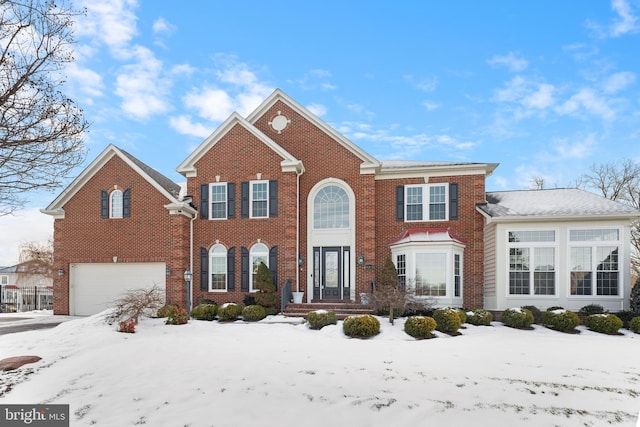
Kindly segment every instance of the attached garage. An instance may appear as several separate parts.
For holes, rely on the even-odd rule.
[[[166,288],[166,268],[165,263],[79,263],[70,265],[69,315],[93,315],[113,306],[114,301],[120,299],[128,290],[144,288],[150,288],[156,285],[164,292]]]

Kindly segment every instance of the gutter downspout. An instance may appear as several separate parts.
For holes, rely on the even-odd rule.
[[[303,267],[297,263],[300,256],[300,177],[303,172],[301,169],[300,172],[296,171],[296,250],[298,256],[296,260],[296,292],[299,292],[299,288],[300,270]]]
[[[191,271],[192,277],[191,281],[189,284],[189,301],[187,301],[188,311],[190,313],[192,309],[193,301],[193,279],[194,275],[193,268],[193,227],[194,221],[197,217],[197,214],[194,214],[190,221],[190,237],[189,260],[189,270]]]

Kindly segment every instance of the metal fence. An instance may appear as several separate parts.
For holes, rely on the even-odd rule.
[[[12,285],[0,285],[0,312],[23,312],[37,310],[51,310],[53,307],[53,289],[50,287],[40,287],[36,286],[26,287],[20,287]]]

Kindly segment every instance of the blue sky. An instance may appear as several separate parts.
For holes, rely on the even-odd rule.
[[[78,20],[76,28],[76,62],[67,68],[68,83],[65,92],[79,103],[92,125],[87,138],[87,164],[111,142],[178,182],[183,179],[174,168],[234,110],[245,116],[278,87],[379,160],[400,159],[501,163],[487,183],[487,190],[530,188],[533,176],[544,177],[546,187],[567,187],[593,164],[628,159],[640,160],[640,0],[586,1],[465,1],[443,2],[336,1],[310,2],[122,0],[102,3],[86,0],[87,16]],[[58,193],[34,194],[27,209],[14,218],[0,218],[0,227],[12,230],[0,249],[0,266],[17,262],[17,244],[52,235],[51,219],[36,211],[48,205]]]

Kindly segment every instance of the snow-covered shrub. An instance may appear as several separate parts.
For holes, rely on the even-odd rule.
[[[380,324],[377,318],[368,314],[362,315],[350,316],[345,319],[343,323],[343,330],[346,336],[361,338],[365,338],[377,335],[380,331]]]
[[[170,325],[180,325],[188,323],[189,315],[186,309],[179,307],[169,314],[165,323],[165,324]]]
[[[259,305],[251,305],[246,307],[242,310],[242,314],[243,320],[251,322],[252,321],[259,321],[265,318],[267,314],[265,308]]]
[[[324,326],[337,324],[337,318],[335,312],[326,310],[315,310],[317,311],[312,311],[307,314],[307,322],[310,329],[318,330],[323,328]]]
[[[414,316],[407,318],[404,327],[404,331],[409,335],[417,339],[431,338],[433,336],[432,332],[436,329],[436,322],[433,318],[425,316]]]
[[[456,310],[460,318],[461,324],[467,323],[467,313],[464,309],[460,308],[456,309]]]
[[[598,304],[590,304],[580,308],[579,313],[583,315],[587,316],[595,314],[601,314],[606,312],[603,306]]]
[[[548,310],[543,313],[543,325],[562,332],[568,332],[572,331],[580,324],[580,320],[577,314],[571,311],[563,309],[556,309],[552,310]]]
[[[482,326],[489,326],[493,318],[492,313],[487,310],[483,309],[476,309],[466,313],[467,318],[467,322],[473,325]]]
[[[520,329],[529,329],[534,322],[534,316],[531,310],[524,308],[511,308],[503,311],[501,318],[502,323],[510,327]]]
[[[533,324],[534,323],[542,323],[542,314],[541,310],[537,307],[532,305],[526,305],[528,306],[523,306],[520,308],[524,309],[528,309],[532,313],[534,320]]]
[[[202,320],[211,321],[215,319],[217,312],[217,306],[214,304],[200,304],[193,308],[191,312],[191,317],[197,320]]]
[[[629,329],[634,332],[638,334],[640,334],[640,316],[636,317],[634,317],[629,323]]]
[[[437,323],[436,329],[441,332],[449,334],[456,334],[460,328],[462,324],[461,318],[458,309],[452,308],[441,308],[434,311],[433,318]]]
[[[585,325],[591,330],[602,333],[609,334],[614,334],[618,333],[618,330],[624,326],[622,320],[613,314],[593,314],[586,317]]]
[[[218,313],[219,320],[224,321],[236,320],[242,312],[242,308],[240,305],[233,303],[225,303],[218,308]]]
[[[127,333],[135,333],[136,322],[135,319],[131,318],[130,319],[124,320],[119,322],[119,327],[118,331],[120,332]]]

